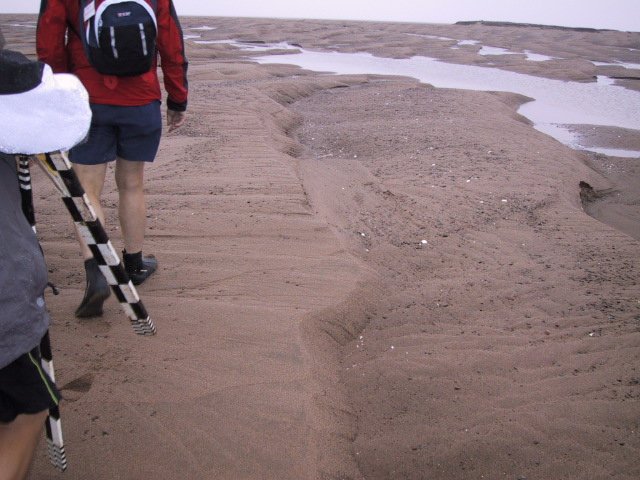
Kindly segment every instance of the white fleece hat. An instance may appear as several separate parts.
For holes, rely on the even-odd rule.
[[[77,77],[69,74],[54,74],[48,65],[32,61],[20,53],[2,49],[0,53],[0,151],[9,154],[37,154],[69,149],[83,140],[87,135],[91,120],[91,111],[89,106],[88,93]]]

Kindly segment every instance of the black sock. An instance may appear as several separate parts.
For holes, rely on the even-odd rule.
[[[133,271],[137,271],[141,270],[143,266],[142,259],[142,251],[135,253],[127,253],[125,249],[123,252],[123,257],[125,268],[129,272]]]

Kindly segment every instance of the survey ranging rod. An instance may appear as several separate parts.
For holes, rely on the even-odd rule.
[[[135,332],[141,335],[152,335],[156,334],[156,329],[147,312],[116,251],[112,245],[105,230],[97,216],[77,177],[72,169],[66,153],[62,152],[55,152],[34,156],[40,167],[44,170],[61,194],[64,203],[78,229],[80,235],[88,246],[93,256],[124,311],[130,320]]]
[[[67,467],[67,463],[62,432],[59,407],[57,406],[50,408],[45,425],[48,449],[48,455],[51,462],[59,470],[64,471]],[[36,231],[31,182],[28,156],[17,155],[18,171],[18,179],[19,181],[23,212],[34,232]],[[47,330],[40,343],[41,363],[42,367],[46,372],[55,384],[55,375],[50,342],[49,331]],[[58,290],[53,289],[56,295]]]
[[[156,329],[146,310],[117,253],[113,247],[106,232],[72,168],[66,153],[61,151],[29,156],[25,155],[17,155],[18,169],[18,176],[24,214],[35,232],[36,228],[29,161],[34,160],[47,175],[61,194],[62,199],[74,222],[80,235],[88,246],[100,269],[130,321],[135,332],[140,335],[150,336],[156,334]],[[46,424],[46,432],[49,457],[52,464],[64,472],[67,466],[59,410],[58,406],[50,409]],[[49,334],[48,330],[42,339],[40,347],[43,367],[55,383],[55,378]]]

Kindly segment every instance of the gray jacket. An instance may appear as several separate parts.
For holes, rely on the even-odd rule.
[[[21,199],[17,178],[15,156],[0,153],[0,368],[4,367],[20,356],[38,345],[48,328],[49,317],[45,307],[44,293],[47,283],[47,271],[42,252],[34,233],[22,212]]]

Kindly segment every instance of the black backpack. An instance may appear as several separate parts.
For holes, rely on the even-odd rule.
[[[150,0],[151,5],[144,0],[80,0],[80,36],[90,63],[100,74],[120,76],[134,76],[147,72],[152,68],[156,54],[157,24],[156,16],[157,0]]]

